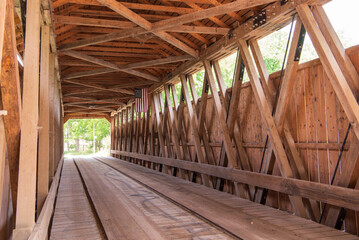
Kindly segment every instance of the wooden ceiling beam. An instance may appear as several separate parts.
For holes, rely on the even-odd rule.
[[[64,125],[69,119],[83,119],[104,118],[110,122],[111,122],[111,116],[110,118],[109,114],[103,113],[99,112],[101,113],[71,113],[65,114],[64,119],[63,117],[63,121]]]
[[[114,109],[108,107],[112,107],[110,106],[101,106],[97,105],[97,106],[92,104],[90,105],[83,105],[75,103],[65,103],[64,106],[68,106],[72,107],[70,106],[86,109],[92,109],[108,111],[110,112],[114,110]],[[120,105],[122,104],[119,104],[116,106]]]
[[[242,17],[237,14],[233,12],[229,13],[227,13],[229,16],[237,20],[238,21],[242,22],[244,21],[243,17]],[[223,4],[220,3],[216,0],[205,0],[209,3],[215,6],[219,6]]]
[[[194,12],[194,10],[190,8],[178,7],[171,7],[159,5],[138,3],[124,2],[118,2],[123,5],[127,8],[135,10],[143,10],[152,11],[165,12],[182,14],[186,14]],[[53,3],[54,9],[55,9],[65,4],[69,3],[85,5],[98,6],[103,6],[98,1],[94,0],[68,0],[64,1],[57,1]]]
[[[104,104],[108,104],[105,106],[109,107],[113,107],[111,106],[117,107],[122,104],[119,102],[104,102],[97,100],[98,101],[92,100],[93,101],[89,100],[83,101],[79,100],[77,101],[71,100],[73,101],[65,102],[64,101],[64,106],[68,106],[81,105],[85,104],[87,105],[91,105],[95,106],[95,105],[100,107]]]
[[[147,61],[129,64],[125,65],[121,65],[120,68],[126,68],[130,69],[133,68],[137,68],[153,66],[171,63],[180,62],[194,59],[192,56],[188,55],[185,55],[181,56],[176,56],[165,58]]]
[[[227,35],[231,28],[217,27],[211,27],[197,26],[193,26],[183,25],[181,26],[177,26],[173,28],[166,29],[167,32],[189,33],[207,34],[218,35]]]
[[[64,110],[65,113],[69,113],[84,114],[98,114],[100,113],[101,114],[110,112],[107,110],[98,110],[90,111],[90,109],[87,110],[89,111],[84,111],[84,110],[80,108],[81,109],[74,109],[68,110]]]
[[[73,51],[67,51],[62,53],[64,53],[64,54],[93,63],[99,65],[109,68],[108,70],[104,69],[102,70],[107,73],[109,72],[118,71],[120,71],[125,72],[129,74],[141,77],[155,82],[161,81],[157,78],[151,75],[136,71],[137,70],[126,69],[122,69],[117,65],[107,61],[93,57],[90,56],[79,52]],[[64,79],[69,79],[65,77],[64,77]]]
[[[81,53],[76,51],[64,51],[63,54],[77,58],[83,60],[99,65],[107,67],[109,69],[104,69],[94,70],[83,72],[77,72],[69,74],[64,76],[63,79],[70,79],[88,76],[90,76],[108,73],[120,71],[130,74],[145,78],[150,80],[159,82],[159,80],[151,75],[133,70],[133,68],[138,68],[151,66],[164,64],[176,62],[190,60],[194,58],[188,55],[172,57],[161,59],[147,61],[119,66],[119,65],[96,58]]]
[[[120,102],[116,101],[115,101],[112,99],[99,99],[88,97],[71,96],[67,98],[72,98],[79,99],[79,101],[83,101],[84,103],[86,102],[90,102],[107,103],[120,104]],[[72,100],[70,101],[68,102],[77,102]],[[122,98],[125,99],[127,98]],[[79,103],[78,101],[77,103]]]
[[[135,27],[136,25],[132,23],[127,21],[111,20],[103,19],[99,19],[83,17],[70,16],[54,15],[54,17],[55,23],[60,24],[78,25],[85,26],[92,26],[101,27],[112,28],[127,29]]]
[[[212,16],[214,17],[209,17],[210,20],[214,23],[221,27],[223,27],[228,28],[229,26],[222,21],[218,19],[219,18]],[[183,0],[184,3],[195,10],[198,11],[202,10],[202,8],[197,5],[190,0]]]
[[[59,35],[65,33],[65,32],[73,30],[73,29],[77,27],[73,25],[61,25],[59,28],[55,29],[56,36],[57,35]]]
[[[153,59],[154,57],[154,55],[152,54],[140,54],[130,53],[112,52],[107,52],[105,53],[106,57],[113,57],[116,59],[118,59],[118,57],[132,58],[137,59],[142,59],[140,58],[147,59],[145,58]],[[89,54],[97,56],[103,56],[104,54],[104,52],[98,51],[82,51],[82,53]]]
[[[236,1],[231,3],[225,4],[219,6],[190,13],[169,19],[160,21],[152,24],[151,31],[165,30],[181,25],[210,17],[230,13],[228,12],[233,12],[273,2],[273,0],[248,0],[244,1]],[[132,37],[137,35],[144,34],[150,32],[149,30],[144,29],[140,27],[135,27],[137,28],[123,30],[111,33],[85,39],[70,43],[62,46],[61,50],[68,50],[85,46],[116,40],[123,38]]]
[[[153,29],[162,29],[162,30],[174,27],[183,24],[192,22],[197,20],[201,20],[207,18],[221,15],[253,7],[274,2],[273,0],[245,0],[243,1],[237,1],[210,8],[183,15],[173,18],[166,20],[160,21],[153,24]]]
[[[141,27],[149,31],[163,40],[171,44],[194,57],[198,57],[198,51],[195,51],[197,50],[191,48],[185,44],[169,34],[163,31],[157,30],[159,31],[152,31],[153,26],[150,22],[145,19],[129,9],[124,5],[120,3],[115,0],[96,0],[99,2],[126,18],[135,23]],[[170,7],[164,7],[167,8],[172,8]]]
[[[133,48],[123,48],[111,47],[93,46],[88,46],[81,49],[82,50],[87,51],[91,51],[110,52],[116,52],[127,53],[146,54],[152,54],[152,55],[156,54],[156,50],[151,48],[152,49],[148,49],[142,48],[143,49]],[[104,55],[106,55],[105,53]]]
[[[217,60],[226,56],[234,52],[237,48],[236,43],[237,39],[241,39],[248,40],[254,38],[259,39],[267,35],[268,33],[273,32],[273,29],[278,27],[278,24],[289,23],[292,15],[295,11],[295,8],[300,4],[304,2],[309,2],[314,5],[318,3],[318,0],[295,0],[289,4],[280,5],[282,4],[280,2],[276,2],[267,6],[262,10],[269,11],[274,15],[263,25],[253,30],[253,18],[250,18],[232,31],[235,37],[231,38],[223,38],[217,41],[200,52],[201,59]],[[168,75],[162,79],[161,83],[151,86],[150,92],[157,91],[162,91],[163,87],[163,83],[177,84],[179,81],[179,75],[184,73],[187,74],[191,74],[203,69],[203,65],[200,59],[185,62],[174,70],[171,75]],[[225,4],[221,6],[228,5]]]
[[[105,10],[101,10],[83,9],[77,9],[79,10],[71,11],[72,16],[73,15],[80,15],[80,16],[84,15],[88,16],[105,17],[119,17],[118,14],[112,11]],[[139,13],[137,14],[148,20],[153,21],[165,20],[166,19],[172,18],[172,16],[167,15],[147,14],[145,14]]]
[[[64,82],[81,86],[97,89],[102,90],[109,91],[113,92],[126,94],[130,95],[134,95],[134,91],[130,91],[125,89],[117,89],[107,88],[102,86],[91,84],[79,82],[78,81],[62,80],[62,82]]]
[[[110,87],[113,89],[118,89],[131,88],[139,86],[145,86],[150,84],[148,82],[144,82],[134,81],[134,82],[119,84],[121,85],[114,85]],[[84,94],[89,93],[100,92],[104,90],[82,90],[82,91],[67,93],[62,96],[67,97],[68,97],[79,94]]]
[[[65,80],[84,77],[98,75],[109,73],[116,72],[116,70],[108,68],[104,68],[104,69],[93,70],[81,72],[70,73],[63,76],[62,79],[63,80]]]
[[[64,28],[62,32],[55,31],[59,34],[66,31],[66,29],[69,30],[73,28],[73,26],[68,26],[68,25],[89,26],[110,28],[125,29],[134,28],[135,24],[127,21],[111,20],[101,19],[97,18],[93,18],[70,16],[54,15],[55,21],[58,24],[68,24],[67,26],[63,27]],[[183,25],[167,29],[166,31],[173,32],[193,33],[210,34],[226,35],[231,28],[227,26],[225,27],[217,27],[195,26],[191,26]],[[93,29],[88,29],[91,30]]]
[[[89,89],[87,90],[85,90],[77,92],[72,92],[64,94],[63,92],[63,97],[75,97],[72,95],[86,94],[93,93],[91,94],[98,92],[104,91],[105,90],[94,89],[96,90]]]

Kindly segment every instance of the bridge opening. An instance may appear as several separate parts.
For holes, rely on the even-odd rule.
[[[110,156],[110,144],[111,146],[110,137],[111,132],[110,129],[110,123],[106,119],[102,118],[103,119],[69,119],[64,125],[64,150],[65,158],[70,158],[76,156]]]
[[[0,239],[29,240],[43,239],[230,239],[358,239],[359,229],[359,47],[356,14],[359,0],[115,0],[0,0]]]

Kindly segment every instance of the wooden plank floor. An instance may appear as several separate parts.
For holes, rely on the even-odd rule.
[[[100,224],[92,210],[90,203],[87,197],[78,171],[73,160],[67,160],[64,161],[58,192],[53,220],[50,235],[50,240],[69,239],[73,240],[80,239],[86,239],[91,240],[100,239],[107,239]]]
[[[72,160],[65,160],[57,201],[50,239],[167,239],[359,239],[355,236],[303,219],[281,211],[252,202],[196,184],[114,158],[91,158],[87,159],[75,159],[79,172]],[[87,188],[89,199],[85,193],[83,187]],[[79,173],[82,177],[85,186],[82,185]],[[89,201],[94,204],[92,210]],[[96,215],[101,225],[96,222]],[[98,214],[93,213],[93,208]]]
[[[166,239],[233,239],[233,238],[195,216],[172,203],[147,188],[110,167],[98,161],[91,159],[76,159],[76,163],[79,168],[106,234],[109,239],[127,239],[140,240],[151,239],[155,240]]]
[[[328,227],[290,214],[285,212],[245,200],[226,193],[221,192],[196,184],[142,167],[128,162],[113,158],[97,158],[97,159],[132,178],[144,184],[153,190],[165,196],[178,204],[199,215],[242,239],[359,239],[358,237]]]

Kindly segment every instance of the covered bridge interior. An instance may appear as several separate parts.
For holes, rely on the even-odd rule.
[[[359,232],[359,104],[359,47],[344,48],[323,7],[330,0],[46,0],[0,0],[0,83],[1,87],[0,122],[0,239],[304,239],[357,239]],[[63,125],[67,120],[79,118],[106,118],[111,124],[111,157],[63,159]],[[282,71],[269,74],[258,40],[293,22]],[[232,85],[229,89],[224,82],[219,60],[237,52]],[[319,58],[299,65],[305,37],[310,37]],[[148,112],[135,112],[135,92],[137,88],[148,90]],[[200,85],[193,75],[204,70]]]

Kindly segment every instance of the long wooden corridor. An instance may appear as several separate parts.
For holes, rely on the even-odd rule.
[[[345,47],[331,16],[339,17],[346,27],[353,23],[352,32],[357,31],[356,18],[359,0],[88,0],[0,0],[0,240],[127,239],[139,240],[152,239],[358,239],[359,229],[359,40]],[[66,154],[81,149],[106,151],[107,157],[65,159]],[[86,128],[79,124],[79,135],[70,124],[96,118],[105,119],[101,130],[97,129],[93,121]],[[327,11],[333,2],[334,15]],[[101,137],[96,136],[97,130],[101,131]]]
[[[290,214],[221,192],[149,169],[115,158],[79,158],[65,160],[61,178],[52,227],[50,233],[50,239],[117,239],[211,239],[215,240],[228,239],[359,239],[355,236],[294,216]]]

